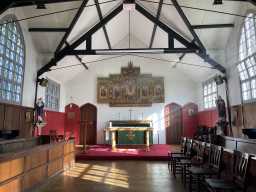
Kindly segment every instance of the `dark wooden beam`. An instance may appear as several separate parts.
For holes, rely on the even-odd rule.
[[[172,35],[168,34],[168,48],[171,48],[169,49],[174,48],[174,39]]]
[[[69,29],[67,28],[50,28],[46,27],[48,28],[29,28],[29,32],[65,32]]]
[[[65,55],[111,55],[130,54],[141,54],[139,53],[146,54],[168,54],[187,53],[194,53],[198,51],[197,49],[187,48],[137,48],[139,49],[134,48],[130,48],[128,49],[101,49],[83,50],[76,50],[78,49],[72,50],[67,50],[65,53]]]
[[[213,59],[208,55],[204,53],[196,53],[197,55],[203,59],[204,59],[205,62],[207,62],[217,70],[218,70],[224,74],[226,73],[226,71],[225,67],[224,67],[215,60]]]
[[[11,0],[1,0],[0,5],[0,15],[4,13],[5,11],[12,7],[13,3],[13,1]]]
[[[200,52],[197,53],[198,57],[199,56],[215,68],[221,72],[225,74],[226,73],[226,69],[223,66],[213,59],[208,55],[207,54],[206,49],[198,36],[192,27],[189,20],[188,19],[180,6],[176,0],[171,0],[174,6],[178,12],[180,16],[183,20],[188,29],[194,38],[194,41],[198,44],[200,48]]]
[[[86,70],[88,70],[89,69],[87,65],[82,61],[82,58],[77,55],[74,55],[79,62],[83,65]],[[70,46],[68,42],[65,42],[65,44],[69,47]]]
[[[81,3],[80,7],[77,12],[68,28],[68,29],[63,37],[61,41],[57,47],[56,51],[54,52],[58,53],[60,51],[67,40],[67,39],[72,31],[77,22],[85,8],[85,7],[87,4],[89,0],[83,0],[82,5]]]
[[[233,28],[235,25],[231,23],[227,23],[229,24],[213,24],[199,25],[192,25],[192,28],[195,29],[206,29],[221,28]]]
[[[146,17],[147,18],[152,22],[157,24],[158,28],[159,27],[167,33],[171,35],[182,44],[188,48],[198,48],[198,46],[193,43],[192,43],[187,40],[182,36],[176,32],[167,25],[161,21],[157,19],[156,18],[154,15],[147,11],[147,10],[137,3],[136,4],[136,10]]]
[[[90,35],[90,37],[86,39],[86,50],[91,50],[92,48],[92,38]]]
[[[199,46],[201,50],[205,52],[206,50],[203,44],[198,36],[192,27],[188,19],[180,6],[176,0],[171,0],[173,4],[180,16],[183,20],[188,29],[192,35],[195,41]]]
[[[91,28],[90,30],[83,34],[83,35],[70,45],[70,48],[73,49],[77,48],[78,46],[89,38],[96,32],[106,24],[113,18],[119,14],[123,9],[123,5],[121,4],[119,5],[111,12],[102,19],[102,21],[100,21]]]
[[[66,47],[61,50],[59,51],[61,52],[56,53],[54,58],[51,59],[48,63],[38,70],[37,75],[37,77],[41,76],[43,74],[48,71],[50,71],[51,67],[56,66],[58,62],[66,56],[65,53],[69,50],[73,50],[78,47],[78,46],[89,38],[97,31],[102,27],[102,25],[107,23],[108,22],[117,15],[123,10],[123,6],[124,5],[120,4],[118,6],[107,15],[105,16],[101,22],[100,21],[94,25],[91,29],[82,35],[79,39],[72,43],[71,43],[69,47]]]
[[[108,34],[106,28],[106,27],[104,24],[102,27],[106,40],[107,43],[110,50],[112,48],[111,45]],[[101,22],[102,22],[103,18],[102,12],[99,4],[98,0],[94,0],[94,1],[96,5],[96,7],[98,14],[99,17]]]
[[[73,2],[78,2],[83,0],[13,0],[13,4],[12,7],[21,7],[30,6],[34,6],[38,4],[51,4],[58,3]]]
[[[150,41],[149,48],[152,48],[153,43],[155,38],[156,28],[157,30],[157,25],[155,22],[154,25]],[[158,21],[161,13],[163,2],[163,0],[160,0],[159,3],[157,13],[156,18]]]

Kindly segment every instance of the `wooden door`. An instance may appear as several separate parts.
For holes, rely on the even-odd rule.
[[[97,108],[93,105],[88,103],[88,104],[83,105],[80,110],[81,115],[80,132],[80,144],[83,145],[94,145],[96,144],[96,140],[97,134],[96,136],[97,130]]]
[[[182,110],[181,106],[175,103],[171,103],[165,107],[165,119],[166,137],[166,143],[169,144],[179,144],[182,136]]]

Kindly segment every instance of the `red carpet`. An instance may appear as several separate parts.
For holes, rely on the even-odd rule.
[[[168,160],[168,151],[170,151],[171,147],[170,145],[158,144],[150,146],[150,151],[146,151],[144,148],[140,147],[141,148],[135,147],[127,147],[129,146],[124,147],[120,146],[114,151],[113,152],[110,145],[96,145],[90,146],[88,150],[85,152],[80,152],[76,154],[76,159],[79,160]]]

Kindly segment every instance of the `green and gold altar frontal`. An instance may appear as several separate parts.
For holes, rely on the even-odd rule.
[[[113,149],[115,149],[117,144],[118,145],[144,145],[148,148],[152,143],[153,145],[153,133],[152,122],[150,121],[109,121],[107,128],[105,129],[105,133],[109,135],[108,138],[107,143],[111,144]]]
[[[131,61],[127,67],[121,67],[121,74],[112,74],[108,77],[99,77],[97,80],[97,103],[107,103],[111,106],[115,107],[146,106],[150,106],[154,103],[164,103],[165,94],[164,91],[164,77],[153,77],[152,74],[140,74],[140,67],[134,67]]]

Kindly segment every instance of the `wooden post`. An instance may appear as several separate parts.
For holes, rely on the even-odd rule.
[[[150,142],[149,141],[149,130],[146,130],[146,150],[149,151]]]
[[[116,131],[111,131],[112,137],[111,135],[112,146],[112,150],[115,150],[116,148]]]

